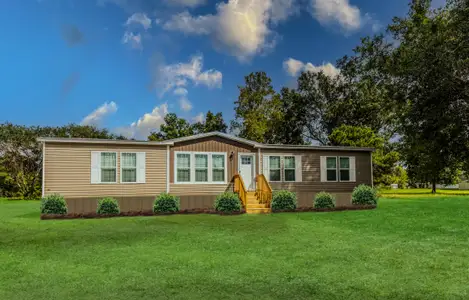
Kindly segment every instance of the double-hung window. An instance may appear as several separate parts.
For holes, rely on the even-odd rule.
[[[218,184],[226,183],[226,174],[227,168],[226,153],[210,152],[175,152],[175,183],[185,183],[189,184],[194,183],[205,183],[209,184],[213,183]]]
[[[296,172],[295,160],[295,156],[285,156],[284,159],[284,181],[289,182],[295,182]]]
[[[215,182],[225,182],[225,155],[217,154],[212,154],[212,181]]]
[[[327,181],[337,181],[337,157],[327,157]]]
[[[339,160],[339,171],[340,181],[350,181],[350,158],[348,157],[340,157]]]
[[[198,182],[208,182],[208,155],[206,154],[195,154],[195,181]]]
[[[276,182],[282,181],[281,180],[281,160],[280,156],[270,156],[269,159],[269,181]]]
[[[176,170],[177,174],[176,179],[177,177],[177,182],[190,182],[191,180],[191,155],[187,153],[183,153],[179,154],[179,152],[176,156],[176,164],[177,168]]]
[[[137,153],[121,153],[121,182],[126,183],[136,183],[137,181]]]
[[[117,153],[113,152],[101,152],[100,155],[100,172],[101,176],[100,181],[102,183],[116,183],[117,181]]]

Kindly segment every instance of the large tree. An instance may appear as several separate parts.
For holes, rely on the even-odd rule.
[[[209,110],[206,115],[204,121],[193,124],[194,132],[197,133],[205,133],[212,132],[216,131],[226,133],[228,127],[224,121],[223,116],[221,112],[214,114]]]
[[[107,129],[100,129],[90,126],[83,126],[72,124],[60,127],[47,127],[33,126],[29,127],[8,123],[0,124],[0,168],[3,172],[2,180],[2,189],[8,189],[1,192],[10,196],[17,196],[25,198],[36,198],[40,196],[41,187],[42,165],[42,147],[37,141],[37,137],[60,137],[83,138],[124,139],[124,137],[111,134]]]
[[[431,10],[431,0],[412,0],[407,17],[394,19],[393,24],[389,26],[389,31],[399,45],[393,52],[386,72],[392,76],[392,80],[394,105],[400,108],[400,132],[402,136],[403,152],[408,168],[413,176],[432,183],[433,193],[438,182],[450,183],[463,162],[469,158],[469,3],[464,0],[453,0],[443,9]]]
[[[236,132],[241,137],[263,143],[270,143],[275,141],[275,125],[281,118],[281,108],[279,96],[274,90],[270,79],[265,72],[254,72],[245,77],[245,86],[239,86],[240,93],[237,101],[235,101],[235,118],[232,122],[232,130]]]
[[[148,136],[148,140],[153,141],[160,141],[178,138],[193,135],[194,133],[194,129],[192,125],[188,121],[183,118],[179,118],[175,113],[168,113],[164,119],[165,123],[160,126],[160,132],[153,132]]]

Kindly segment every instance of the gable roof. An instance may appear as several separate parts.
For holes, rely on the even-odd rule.
[[[242,138],[229,134],[215,131],[213,132],[205,133],[158,142],[154,141],[119,140],[96,139],[82,138],[63,138],[43,137],[36,139],[40,142],[76,143],[85,143],[108,144],[118,144],[141,145],[167,145],[172,146],[176,143],[195,140],[203,138],[216,136],[248,145],[249,145],[255,148],[266,149],[286,149],[309,150],[324,150],[347,151],[354,151],[373,152],[374,148],[358,147],[330,146],[298,145],[278,144],[265,144]]]

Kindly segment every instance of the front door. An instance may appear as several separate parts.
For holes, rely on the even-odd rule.
[[[254,156],[252,155],[240,155],[239,160],[239,172],[248,190],[253,190],[255,189],[254,170]]]

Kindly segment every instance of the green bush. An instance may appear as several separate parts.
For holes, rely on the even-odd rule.
[[[154,202],[153,209],[154,213],[171,213],[178,212],[180,208],[180,200],[177,196],[171,195],[167,193],[161,193],[161,194],[157,196]]]
[[[356,205],[375,205],[377,204],[378,196],[377,191],[373,188],[367,185],[362,184],[354,188],[352,195],[352,203]]]
[[[118,201],[115,199],[110,197],[106,197],[99,200],[98,199],[97,214],[119,214],[120,212]]]
[[[289,191],[283,190],[282,191],[278,191],[274,192],[273,197],[271,204],[271,207],[272,211],[291,210],[295,210],[297,207],[297,198],[295,193]]]
[[[42,198],[41,203],[41,213],[44,214],[67,214],[67,206],[63,196],[62,196],[58,194],[52,194]]]
[[[229,213],[242,211],[241,210],[241,206],[242,208],[241,202],[238,195],[234,193],[230,192],[225,192],[225,193],[218,195],[215,202],[215,210],[219,212]]]
[[[326,209],[330,208],[334,208],[336,205],[334,196],[326,192],[321,192],[317,194],[314,200],[314,208]]]

